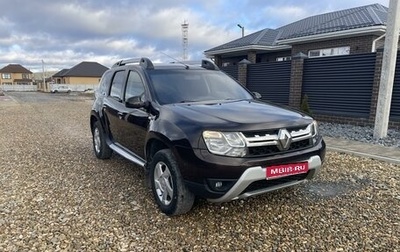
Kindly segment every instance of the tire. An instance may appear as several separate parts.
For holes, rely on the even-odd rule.
[[[110,148],[106,143],[104,131],[101,125],[100,121],[96,121],[94,124],[92,131],[93,143],[93,147],[96,157],[100,159],[109,159],[111,156],[113,151]]]
[[[192,192],[189,191],[184,184],[179,169],[178,165],[170,149],[165,149],[157,152],[154,156],[150,164],[150,174],[151,188],[156,202],[162,212],[169,216],[173,216],[187,213],[192,208],[195,198]]]

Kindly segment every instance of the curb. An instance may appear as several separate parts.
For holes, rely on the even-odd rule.
[[[400,148],[392,147],[388,147],[375,144],[371,144],[360,142],[342,139],[339,138],[323,137],[327,145],[327,149],[341,153],[345,153],[358,156],[369,158],[395,164],[400,164]]]

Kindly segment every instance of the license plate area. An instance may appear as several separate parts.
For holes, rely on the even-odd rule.
[[[307,173],[309,169],[309,165],[308,162],[302,162],[298,163],[289,164],[270,166],[266,167],[266,179],[268,180],[275,179],[288,176],[300,174]]]

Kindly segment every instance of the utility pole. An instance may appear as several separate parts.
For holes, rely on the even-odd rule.
[[[42,73],[43,85],[42,83],[43,92],[47,92],[47,90],[45,80],[44,64],[44,60],[42,60]]]
[[[184,19],[184,23],[181,24],[182,34],[182,41],[183,53],[182,58],[184,61],[188,59],[188,33],[189,25],[187,21],[185,20]]]
[[[388,11],[388,15],[386,31],[386,35],[383,54],[381,77],[379,89],[374,131],[374,138],[377,139],[382,138],[387,136],[388,125],[389,119],[391,102],[392,98],[394,77],[397,55],[400,24],[400,4],[398,0],[390,0]]]

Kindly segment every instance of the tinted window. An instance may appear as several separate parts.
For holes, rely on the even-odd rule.
[[[144,93],[144,87],[141,79],[139,74],[137,72],[131,71],[130,70],[128,78],[127,83],[125,94],[125,99],[126,99],[137,96],[142,96]]]
[[[99,90],[101,94],[106,94],[107,90],[107,87],[110,82],[112,76],[112,72],[109,71],[105,73],[102,77],[100,81],[99,88]]]
[[[117,100],[122,100],[122,92],[124,81],[125,73],[124,71],[120,71],[115,73],[111,86],[110,96],[119,99]]]
[[[167,104],[185,102],[191,102],[217,100],[224,100],[228,99],[232,100],[241,99],[251,99],[252,95],[239,84],[228,76],[221,72],[206,70],[196,70],[192,71],[188,70],[178,70],[174,71],[168,70],[155,70],[150,72],[150,76],[157,99],[160,104]]]

